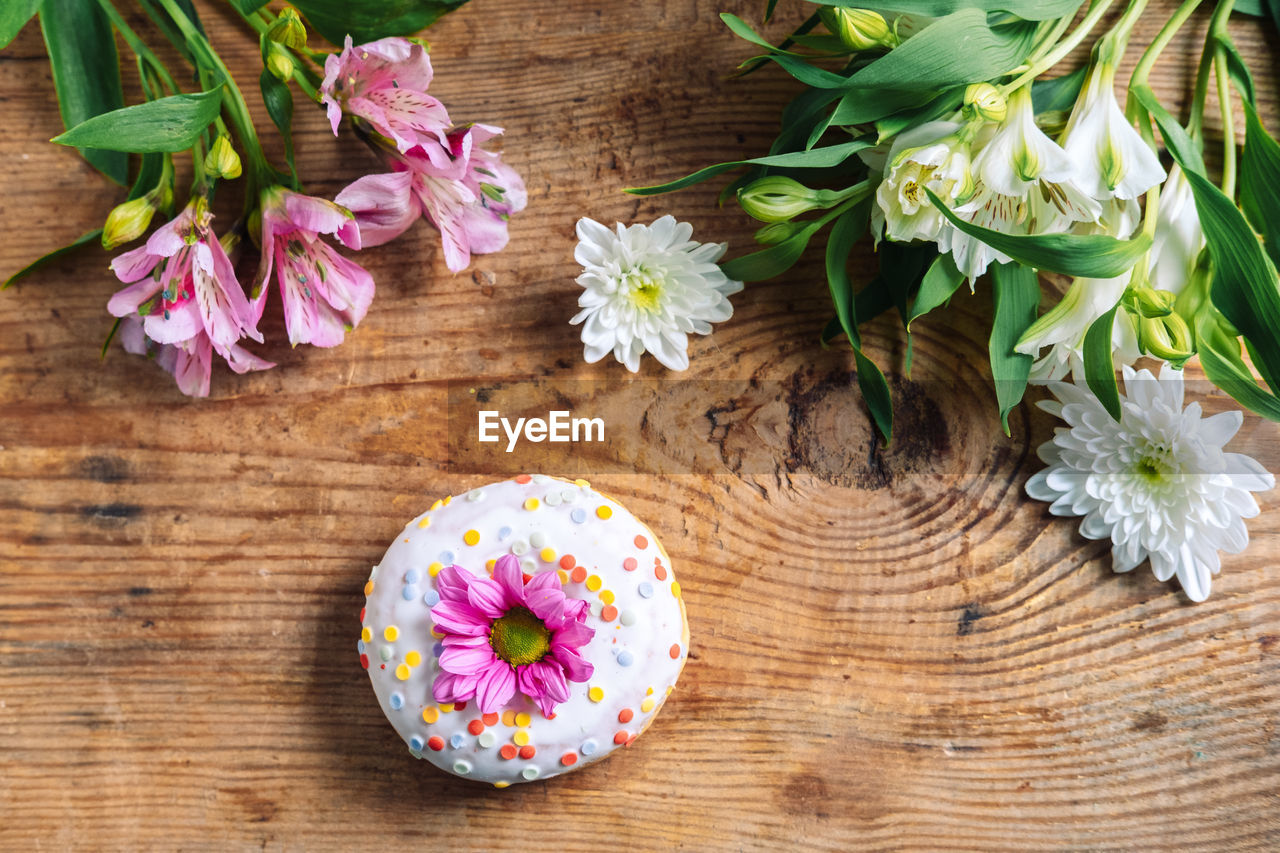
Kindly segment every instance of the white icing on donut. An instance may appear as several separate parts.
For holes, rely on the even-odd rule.
[[[358,648],[383,711],[414,754],[451,773],[500,786],[554,776],[602,758],[621,745],[629,745],[652,720],[676,682],[688,654],[688,633],[683,604],[668,558],[652,532],[621,505],[591,489],[587,482],[532,475],[489,485],[440,502],[408,524],[371,573]],[[553,720],[546,717],[520,692],[486,722],[473,700],[460,709],[434,702],[431,687],[438,673],[439,635],[434,635],[430,611],[438,596],[434,572],[454,563],[480,576],[500,555],[517,555],[526,574],[560,571],[565,594],[590,602],[586,623],[596,634],[579,652],[595,669],[586,683],[569,682],[570,699],[556,707]]]

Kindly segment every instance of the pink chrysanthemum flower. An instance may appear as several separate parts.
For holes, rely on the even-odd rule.
[[[363,118],[381,135],[394,141],[399,150],[404,151],[418,144],[433,141],[446,145],[446,130],[451,124],[446,110],[439,100],[425,93],[433,77],[431,64],[423,47],[404,38],[392,37],[353,47],[351,36],[347,36],[343,52],[326,58],[325,75],[319,90],[335,135],[344,112]]]
[[[382,149],[394,172],[364,176],[341,191],[335,200],[355,213],[363,245],[372,246],[388,242],[406,230],[421,216],[441,232],[446,266],[455,273],[466,268],[472,255],[500,251],[508,242],[507,221],[511,215],[524,209],[527,201],[526,188],[517,172],[502,162],[499,154],[480,146],[502,132],[500,128],[476,124],[450,131],[445,149],[433,143],[397,152]]]
[[[260,317],[265,301],[268,281],[274,269],[283,302],[286,327],[291,345],[306,343],[323,347],[336,346],[344,341],[345,332],[355,327],[365,315],[374,295],[374,280],[364,268],[342,256],[318,237],[322,234],[331,234],[350,249],[361,249],[360,233],[352,216],[345,208],[324,199],[309,196],[274,186],[262,193],[262,258],[257,280],[258,291],[254,301],[256,312]]]
[[[475,576],[456,565],[443,569],[436,578],[441,601],[430,610],[437,631],[445,634],[439,662],[442,670],[434,683],[433,694],[437,702],[461,702],[475,699],[482,713],[493,713],[505,705],[517,690],[534,701],[545,715],[552,716],[556,705],[569,699],[568,681],[585,682],[592,676],[593,666],[576,651],[593,638],[595,631],[583,624],[588,607],[587,602],[565,596],[556,571],[544,571],[525,580],[515,556],[505,555],[497,560],[492,579]]]

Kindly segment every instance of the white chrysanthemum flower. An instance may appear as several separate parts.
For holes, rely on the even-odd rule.
[[[727,297],[744,289],[742,283],[728,279],[716,263],[727,249],[726,244],[692,242],[692,226],[667,214],[650,225],[617,226],[616,232],[588,218],[578,220],[575,258],[585,270],[575,281],[585,289],[578,302],[582,310],[571,319],[571,324],[583,324],[581,337],[585,347],[585,361],[595,363],[610,352],[632,372],[638,372],[640,356],[648,350],[667,368],[678,371],[688,368],[688,333],[710,334],[712,323],[730,319],[733,308]]]
[[[914,240],[937,241],[940,236],[954,229],[932,203],[925,192],[926,187],[948,204],[967,202],[975,191],[968,143],[960,140],[957,132],[962,127],[958,123],[941,121],[923,124],[897,137],[884,164],[884,176],[876,191],[876,202],[871,211],[872,232],[878,239],[882,231],[890,240],[906,242]]]
[[[1244,520],[1258,515],[1258,505],[1250,493],[1273,488],[1275,478],[1251,457],[1222,450],[1244,420],[1241,411],[1229,411],[1203,419],[1199,402],[1183,408],[1182,372],[1164,365],[1158,381],[1147,370],[1124,369],[1125,394],[1119,423],[1113,419],[1088,389],[1061,382],[1050,386],[1058,401],[1040,402],[1040,407],[1067,422],[1068,428],[1057,428],[1054,439],[1041,445],[1037,453],[1049,467],[1030,477],[1025,489],[1030,497],[1051,503],[1050,512],[1059,516],[1083,516],[1079,532],[1088,539],[1112,539],[1113,571],[1128,572],[1149,558],[1154,575],[1163,582],[1175,576],[1190,599],[1199,603],[1209,596],[1211,578],[1220,568],[1219,550],[1239,554],[1249,542]]]
[[[1078,168],[1078,182],[1084,191],[1100,202],[1135,199],[1164,179],[1165,174],[1156,154],[1125,117],[1117,101],[1113,87],[1115,70],[1109,63],[1099,62],[1090,69],[1081,97],[1077,100],[1062,136],[1062,146]]]

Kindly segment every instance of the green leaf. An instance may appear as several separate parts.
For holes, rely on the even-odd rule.
[[[852,248],[861,235],[859,227],[861,221],[851,209],[839,217],[834,224],[828,237],[826,253],[826,273],[833,303],[839,323],[855,350],[861,347],[857,316],[855,312],[852,283],[848,273],[847,264]]]
[[[733,33],[742,39],[772,52],[785,52],[757,34],[750,26],[735,15],[721,12],[719,17]]]
[[[886,240],[881,242],[878,248],[880,266],[879,276],[885,283],[905,329],[908,321],[910,301],[937,255],[936,245],[929,243],[908,243]]]
[[[157,153],[147,153],[142,156],[139,171],[127,197],[130,201],[140,197],[155,188],[163,176],[164,166],[164,155]]]
[[[989,356],[1002,426],[1006,435],[1010,434],[1008,415],[1021,401],[1025,393],[1033,361],[1030,355],[1016,352],[1014,348],[1018,341],[1035,320],[1040,299],[1038,278],[1034,270],[1024,265],[1000,263],[990,266],[994,307],[993,327],[989,341]]]
[[[905,109],[875,121],[878,140],[884,140],[909,128],[942,118],[960,108],[965,87],[955,87],[940,94],[921,107]]]
[[[1234,5],[1232,11],[1233,14],[1241,14],[1253,17],[1265,17],[1268,13],[1264,10],[1265,0],[1237,0]]]
[[[1121,415],[1121,408],[1112,352],[1113,327],[1117,310],[1121,307],[1119,303],[1094,322],[1086,333],[1083,345],[1083,359],[1087,385],[1110,415],[1118,421]]]
[[[1197,316],[1196,326],[1197,350],[1201,365],[1208,379],[1242,405],[1254,412],[1273,421],[1280,421],[1280,398],[1259,386],[1241,357],[1239,344],[1234,338],[1220,331],[1216,324],[1216,319],[1207,312]]]
[[[1277,30],[1280,31],[1280,0],[1263,0],[1262,4],[1266,7]]]
[[[922,280],[919,288],[906,319],[908,332],[913,321],[948,302],[964,280],[964,276],[957,268],[950,253],[937,255]]]
[[[927,110],[935,93],[927,90],[922,91],[887,88],[867,89],[857,88],[844,93],[834,111],[827,119],[827,125],[853,125],[881,121],[904,111]]]
[[[99,228],[85,233],[68,245],[59,248],[41,257],[7,278],[0,286],[0,290],[6,289],[18,280],[43,267],[54,260],[70,253],[87,244],[97,242],[101,236],[103,230]]]
[[[1256,366],[1270,387],[1275,390],[1280,373],[1280,292],[1277,288],[1277,272],[1247,223],[1244,215],[1218,187],[1199,174],[1188,172],[1187,177],[1191,187],[1214,268],[1210,295],[1214,305],[1253,347],[1258,356]]]
[[[828,168],[840,165],[856,153],[872,146],[874,141],[865,137],[848,142],[818,149],[763,156],[753,159],[721,163],[705,168],[685,177],[661,185],[625,189],[626,192],[637,195],[652,195],[674,191],[706,180],[724,172],[744,166],[767,166],[791,168]]]
[[[722,272],[730,279],[743,282],[759,281],[775,277],[789,269],[799,261],[811,238],[822,225],[815,223],[782,242],[751,254],[730,260],[721,265]]]
[[[1074,15],[1083,0],[896,0],[889,6],[895,14],[907,14],[939,17],[960,11],[975,10],[983,13],[994,12],[1006,12],[1028,21],[1039,21]],[[821,5],[861,8],[866,6],[865,0],[811,0]]]
[[[293,110],[293,95],[288,85],[278,79],[265,68],[260,77],[260,87],[264,104],[268,114],[280,132],[285,142],[285,154],[295,188],[298,186],[298,177],[295,163],[294,148],[291,129]]]
[[[304,14],[312,28],[331,43],[341,46],[349,33],[355,45],[392,36],[410,36],[429,26],[442,16],[464,5],[467,0],[295,0],[292,5]]]
[[[0,50],[7,46],[26,24],[36,13],[42,0],[7,0],[6,4],[0,5]]]
[[[231,3],[241,15],[251,15],[267,5],[268,0],[230,0]]]
[[[1240,165],[1240,206],[1254,229],[1263,235],[1266,248],[1273,262],[1280,265],[1280,145],[1263,127],[1253,107],[1246,103],[1246,139]]]
[[[1199,147],[1175,118],[1160,103],[1148,85],[1131,86],[1131,93],[1155,120],[1170,152],[1179,163],[1184,171],[1193,171],[1202,176],[1207,174]]]
[[[1038,79],[1033,83],[1031,91],[1033,110],[1036,115],[1046,112],[1067,111],[1073,107],[1079,95],[1089,68],[1087,64],[1066,75],[1049,79]]]
[[[120,108],[124,104],[118,56],[111,26],[96,0],[44,0],[40,12],[40,20],[64,127],[72,128],[93,117]],[[117,184],[124,185],[128,178],[128,158],[118,151],[88,148],[79,151],[89,163]]]
[[[855,362],[859,387],[877,428],[887,444],[892,439],[893,413],[890,389],[880,368],[859,349],[854,349]]]
[[[175,152],[189,149],[220,113],[222,101],[222,88],[220,84],[204,93],[174,95],[123,108],[91,118],[54,138],[54,142],[66,145],[94,147],[131,152]]]
[[[1251,74],[1243,58],[1225,31],[1215,36],[1215,41],[1224,48],[1226,58],[1228,74],[1233,83],[1240,92],[1246,103],[1256,105],[1256,88]]]
[[[978,239],[1020,263],[1040,270],[1090,278],[1112,278],[1127,272],[1150,248],[1151,238],[1143,233],[1126,241],[1103,235],[1057,234],[1035,235],[1010,235],[961,220],[930,190],[926,190],[930,199],[949,221],[962,232]]]

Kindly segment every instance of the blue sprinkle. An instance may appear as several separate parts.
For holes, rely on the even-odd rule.
[[[411,568],[405,573],[404,580],[406,584],[415,584],[420,578],[419,572],[415,569]]]
[[[637,591],[641,597],[647,599],[652,597],[654,593],[652,585],[647,582],[643,582],[638,585]]]
[[[498,536],[499,540],[504,540],[512,533],[512,529],[507,526],[503,526],[498,532]]]
[[[634,662],[634,658],[631,652],[627,650],[621,650],[617,656],[617,662],[624,667],[629,667]]]
[[[594,740],[588,739],[581,744],[580,751],[585,756],[589,756],[593,754],[597,751],[597,744]]]
[[[581,508],[575,508],[571,513],[571,519],[576,523],[581,524],[585,522],[586,518],[586,511]]]
[[[390,706],[393,710],[400,710],[403,706],[404,701],[403,697],[400,693],[396,692],[391,694],[389,702]]]
[[[438,591],[434,589],[428,589],[423,596],[423,603],[432,607],[439,603],[440,599]]]
[[[402,593],[403,600],[410,601],[417,597],[417,588],[411,584],[403,588]]]
[[[454,552],[446,550],[440,553],[438,557],[439,561],[447,566],[453,564],[455,557]]]
[[[361,639],[357,641],[357,647],[358,653],[365,653],[366,649],[365,642]]]
[[[460,733],[456,733],[451,736],[450,741],[451,747],[456,749],[461,747],[464,741],[464,736]]]
[[[437,658],[441,655],[443,648],[443,644],[440,642],[436,642],[433,647],[433,653]]]
[[[410,750],[420,752],[425,744],[425,742],[421,736],[417,735],[413,735],[410,739]]]

